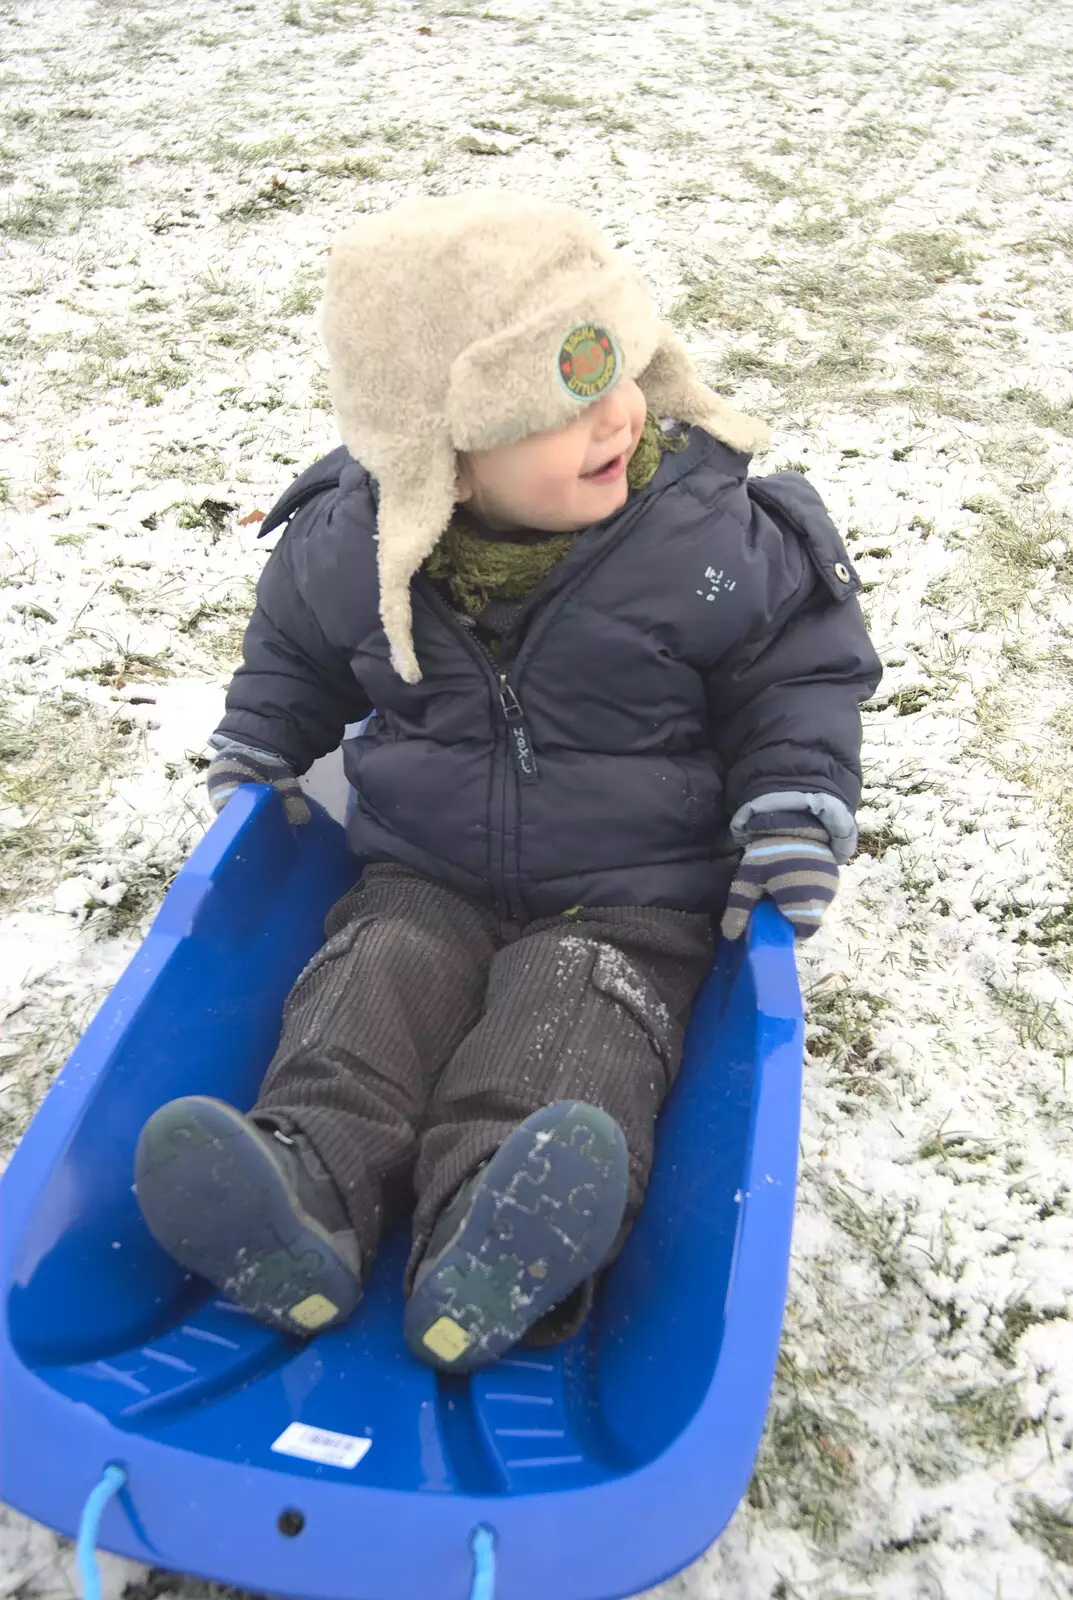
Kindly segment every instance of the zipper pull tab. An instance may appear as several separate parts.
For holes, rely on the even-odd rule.
[[[521,782],[531,784],[538,782],[540,774],[531,739],[522,708],[515,692],[504,673],[499,678],[500,698],[507,727],[508,742]]]
[[[521,720],[525,717],[515,692],[509,683],[506,674],[500,674],[500,698],[507,721]]]

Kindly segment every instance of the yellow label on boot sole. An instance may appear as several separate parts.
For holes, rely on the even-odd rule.
[[[423,1335],[423,1344],[439,1359],[446,1362],[453,1362],[468,1350],[472,1342],[472,1338],[465,1330],[445,1316],[441,1316]]]
[[[322,1294],[314,1293],[290,1309],[288,1316],[305,1330],[314,1330],[324,1325],[338,1315],[339,1308]]]

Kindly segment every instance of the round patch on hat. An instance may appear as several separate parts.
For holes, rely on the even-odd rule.
[[[610,388],[620,375],[621,359],[615,340],[607,328],[592,324],[581,324],[572,329],[562,343],[558,358],[559,375],[564,386],[573,396],[583,400],[593,400]]]

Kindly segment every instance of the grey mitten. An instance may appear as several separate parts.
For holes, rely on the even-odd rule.
[[[207,786],[210,803],[218,814],[241,785],[250,783],[268,785],[276,789],[283,801],[286,819],[292,826],[299,826],[309,821],[311,813],[292,768],[277,754],[229,740],[219,739],[218,753],[213,759],[207,772]]]
[[[725,938],[735,941],[745,933],[751,912],[761,898],[768,894],[793,926],[796,940],[806,940],[816,931],[838,888],[838,869],[825,829],[811,814],[800,812],[759,813],[749,820],[749,839],[730,891],[720,930]]]

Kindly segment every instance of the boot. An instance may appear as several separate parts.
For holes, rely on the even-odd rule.
[[[597,1277],[591,1275],[560,1303],[552,1308],[530,1328],[520,1343],[523,1348],[551,1348],[570,1341],[578,1334],[591,1312],[595,1296]]]
[[[409,1349],[424,1363],[454,1375],[486,1367],[519,1342],[553,1309],[569,1299],[596,1272],[616,1242],[626,1205],[628,1160],[625,1140],[617,1123],[601,1109],[573,1100],[544,1108],[525,1119],[494,1155],[458,1192],[439,1218],[417,1272],[405,1313],[404,1330]]]
[[[139,1138],[136,1155],[136,1194],[146,1223],[157,1242],[187,1270],[209,1280],[218,1290],[262,1321],[305,1338],[347,1319],[362,1293],[360,1251],[340,1195],[310,1142],[300,1131],[276,1118],[252,1119],[213,1097],[189,1096],[165,1104],[146,1123]]]

